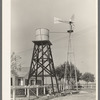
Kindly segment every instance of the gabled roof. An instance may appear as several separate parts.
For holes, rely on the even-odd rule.
[[[11,70],[11,77],[15,76],[16,78],[18,76],[16,72],[13,70]]]
[[[28,74],[29,74],[30,67],[22,67],[21,70],[17,72],[17,76],[16,77],[28,78]],[[41,79],[41,74],[40,77],[37,78]],[[41,73],[42,74],[42,73]],[[49,76],[49,75],[48,76]],[[34,76],[33,76],[34,77]]]
[[[29,70],[31,68],[27,67],[22,67],[20,72],[19,70],[17,74],[18,76],[19,77],[24,77],[28,76]]]

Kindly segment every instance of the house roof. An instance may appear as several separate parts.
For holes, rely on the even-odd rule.
[[[23,77],[28,76],[29,71],[29,67],[22,67],[20,72],[19,70],[17,74],[18,76],[19,77]]]
[[[13,70],[11,70],[11,77],[16,76],[17,76],[17,73]]]
[[[28,74],[29,74],[30,67],[22,67],[20,71],[17,72],[17,76],[15,77],[22,77],[25,78],[23,77],[28,78]],[[37,78],[39,78],[42,76],[40,75],[41,76]],[[50,76],[48,75],[47,75],[48,77]],[[41,72],[41,74],[42,74],[42,73]]]

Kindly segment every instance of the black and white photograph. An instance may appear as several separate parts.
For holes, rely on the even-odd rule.
[[[97,60],[97,40],[98,36],[97,27],[98,27],[97,20],[97,0],[11,0],[11,16],[10,22],[11,26],[10,28],[11,32],[10,34],[11,39],[10,54],[10,69],[9,71],[10,75],[9,80],[10,78],[10,100],[97,100],[97,71],[98,67]]]

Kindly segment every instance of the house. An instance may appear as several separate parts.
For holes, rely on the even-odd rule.
[[[14,82],[13,81],[15,80],[15,86],[23,86],[27,85],[28,75],[29,71],[29,67],[22,67],[20,72],[19,70],[17,73],[18,74],[11,74],[11,86],[12,86]],[[32,85],[35,85],[35,77],[31,77],[29,82],[31,86]],[[38,77],[37,80],[37,84],[40,85],[42,84],[42,81],[41,77]],[[15,78],[16,79],[14,79],[14,78]]]

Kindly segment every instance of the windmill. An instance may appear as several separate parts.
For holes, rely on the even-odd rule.
[[[74,50],[73,52],[71,45],[72,45],[71,41],[72,42],[71,38],[71,34],[75,31],[73,30],[74,26],[74,16],[73,14],[69,21],[63,20],[59,18],[55,17],[54,18],[54,24],[61,23],[69,24],[69,30],[67,30],[67,31],[69,35],[68,41],[68,45],[67,58],[67,63],[69,63],[70,70],[69,74],[69,78],[71,78],[72,77],[71,72],[72,56],[73,56],[74,60],[74,64],[75,74],[76,88],[78,91],[77,77],[76,68],[75,63],[75,59]],[[65,67],[64,80],[64,89],[63,90],[67,89],[66,88],[66,83],[68,79],[67,72],[67,66]]]

